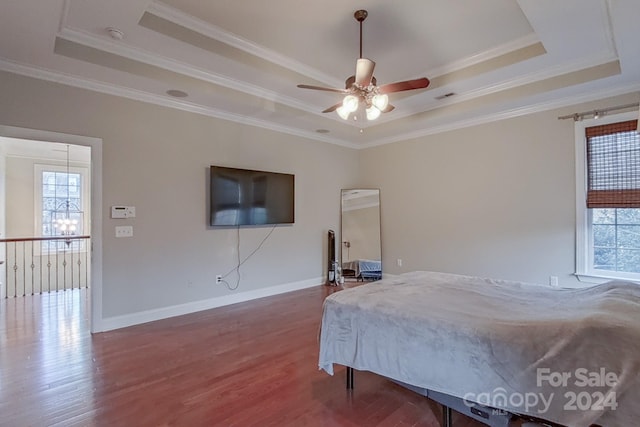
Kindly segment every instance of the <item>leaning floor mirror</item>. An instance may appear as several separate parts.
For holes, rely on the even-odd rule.
[[[376,189],[343,189],[341,193],[341,239],[340,246],[342,277],[347,281],[370,281],[382,279],[381,250],[380,203],[380,191]]]

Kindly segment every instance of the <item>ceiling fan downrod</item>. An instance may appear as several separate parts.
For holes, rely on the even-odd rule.
[[[369,13],[365,10],[357,10],[354,14],[354,18],[359,22],[360,26],[360,43],[359,58],[363,58],[362,50],[363,52],[363,21],[367,18],[368,14]]]

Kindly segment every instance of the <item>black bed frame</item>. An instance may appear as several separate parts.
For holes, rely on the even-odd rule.
[[[424,388],[411,385],[391,379],[393,382],[419,394],[435,401],[442,405],[443,409],[442,422],[442,427],[452,427],[452,410],[459,412],[491,427],[509,427],[510,421],[515,418],[515,415],[501,410],[466,401],[463,399]],[[346,366],[346,388],[351,391],[354,387],[354,368]]]
[[[509,427],[512,420],[519,419],[539,423],[543,426],[548,427],[566,427],[562,425],[542,419],[526,415],[510,413],[503,410],[486,406],[473,402],[465,401],[464,399],[424,388],[411,385],[386,377],[389,380],[399,385],[437,402],[443,407],[442,422],[442,427],[452,427],[452,410],[453,410],[476,420],[490,427]],[[346,387],[349,391],[354,389],[354,368],[346,366]],[[589,427],[604,427],[597,424],[593,424]]]

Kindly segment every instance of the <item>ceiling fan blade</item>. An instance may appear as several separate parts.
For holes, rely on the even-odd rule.
[[[327,91],[341,93],[347,93],[347,90],[343,89],[332,88],[316,86],[301,84],[300,84],[296,86],[299,88],[315,90]]]
[[[338,109],[342,104],[342,102],[339,103],[328,108],[322,111],[322,113],[327,113],[332,112]]]
[[[430,82],[428,78],[420,78],[418,79],[405,81],[392,83],[379,86],[379,93],[391,93],[409,90],[422,89],[428,87]]]
[[[370,86],[375,66],[375,62],[365,58],[359,58],[357,61],[356,71],[355,78],[355,83],[363,87]]]

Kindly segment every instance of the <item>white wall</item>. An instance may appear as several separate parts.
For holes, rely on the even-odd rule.
[[[0,72],[0,87],[5,101],[0,103],[0,124],[103,138],[103,313],[108,318],[230,295],[235,293],[213,283],[215,275],[232,270],[236,257],[236,231],[207,228],[206,187],[208,165],[215,164],[292,173],[296,174],[296,225],[277,228],[262,250],[242,267],[243,278],[239,291],[255,291],[277,285],[317,279],[323,276],[326,262],[326,229],[339,229],[340,188],[381,188],[383,264],[387,273],[426,269],[547,283],[549,274],[559,276],[561,285],[575,285],[575,172],[573,122],[556,120],[558,115],[638,101],[635,94],[487,124],[360,151],[352,150],[243,125]],[[241,254],[249,254],[268,232],[268,228],[243,228],[241,232]],[[130,220],[110,220],[109,207],[116,204],[135,205],[138,217]],[[134,238],[114,239],[114,226],[123,224],[134,225]],[[403,267],[396,267],[396,258],[403,258]]]
[[[123,99],[0,72],[0,89],[6,102],[0,103],[0,124],[103,138],[102,208],[103,222],[103,316],[110,318],[200,301],[244,291],[254,291],[278,285],[321,279],[326,262],[326,230],[339,226],[340,189],[357,184],[357,151],[208,117]],[[296,223],[292,226],[278,226],[259,252],[241,267],[242,277],[239,290],[234,292],[215,284],[215,276],[232,270],[236,261],[236,229],[210,229],[207,225],[207,203],[206,190],[208,167],[212,164],[293,173],[296,177]],[[248,255],[269,231],[268,227],[241,229],[241,255]],[[111,205],[134,205],[138,217],[128,220],[110,220],[109,210]],[[118,239],[114,238],[114,226],[127,224],[134,227],[134,238]]]
[[[572,120],[557,120],[559,115],[637,102],[636,94],[565,108],[424,137],[409,141],[368,149],[360,154],[361,186],[381,189],[383,264],[388,274],[416,270],[432,270],[518,280],[547,283],[550,275],[558,276],[561,286],[579,286],[573,275],[575,268],[575,191],[574,124]],[[402,268],[395,265],[398,258],[403,260]]]

